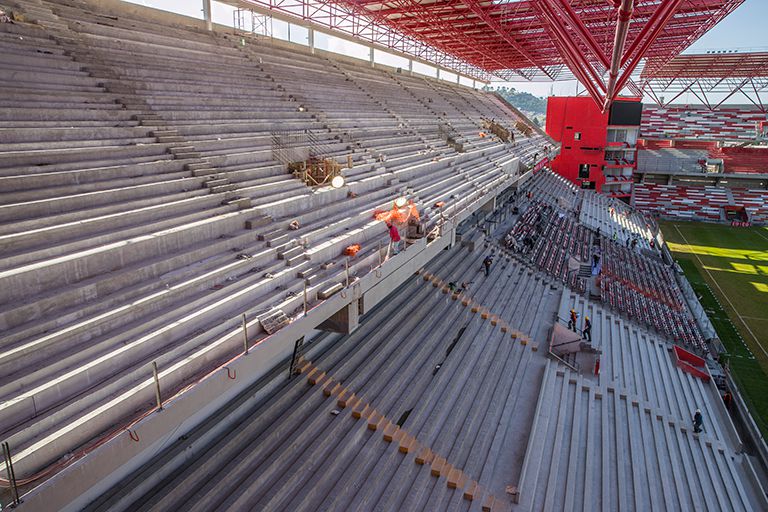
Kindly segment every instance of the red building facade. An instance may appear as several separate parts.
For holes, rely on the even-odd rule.
[[[591,97],[549,97],[547,109],[546,131],[556,141],[561,143],[560,153],[551,164],[553,170],[582,188],[594,189],[616,197],[630,197],[633,173],[636,166],[636,148],[642,110],[642,104],[635,98],[618,100],[608,111],[602,112]]]

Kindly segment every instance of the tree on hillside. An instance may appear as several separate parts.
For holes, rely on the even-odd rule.
[[[545,98],[535,96],[529,93],[517,91],[516,89],[505,86],[497,87],[484,86],[483,90],[488,91],[495,91],[507,100],[512,105],[522,111],[538,114],[546,114],[546,107],[547,103]]]

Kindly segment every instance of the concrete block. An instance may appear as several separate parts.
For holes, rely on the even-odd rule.
[[[436,456],[434,460],[431,465],[431,469],[430,471],[431,475],[436,477],[440,477],[443,472],[446,465],[446,460],[440,456]]]
[[[215,178],[204,182],[203,186],[207,188],[212,188],[217,187],[223,185],[229,184],[229,180],[226,178]]]
[[[500,504],[498,504],[494,496],[488,495],[486,499],[483,504],[482,509],[483,512],[493,512],[499,508],[500,508]]]
[[[326,288],[318,292],[318,298],[322,300],[326,300],[343,289],[343,284],[337,283]]]
[[[470,481],[468,486],[464,490],[463,495],[463,499],[470,501],[474,500],[478,493],[478,485],[476,481]]]
[[[392,442],[394,434],[400,429],[397,425],[393,423],[389,423],[384,429],[383,438],[385,442]]]
[[[361,401],[356,405],[355,405],[353,409],[351,414],[353,418],[358,419],[363,418],[361,417],[366,416],[370,413],[371,407],[366,403]]]
[[[212,194],[217,194],[229,192],[237,190],[237,186],[233,184],[227,184],[225,185],[221,185],[210,188]]]
[[[422,447],[418,454],[416,455],[415,462],[420,465],[429,464],[434,460],[434,453],[430,449],[426,447]]]
[[[245,228],[249,230],[257,229],[262,227],[269,226],[273,221],[270,217],[263,215],[259,215],[248,219],[245,222]]]

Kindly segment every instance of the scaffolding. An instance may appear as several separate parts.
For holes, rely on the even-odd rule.
[[[441,139],[443,140],[452,148],[457,152],[462,153],[465,151],[463,143],[458,140],[461,136],[457,130],[450,124],[444,121],[440,121],[438,124],[438,133]]]
[[[255,36],[272,37],[273,31],[272,16],[261,14],[249,9],[238,8],[233,11],[233,26],[236,31],[248,33]]]
[[[483,119],[483,127],[490,132],[495,135],[505,143],[514,142],[514,136],[512,132],[494,120]]]
[[[302,181],[308,186],[313,187],[330,185],[334,177],[342,175],[343,165],[331,154],[334,148],[318,139],[312,132],[297,133],[293,132],[272,133],[272,156],[274,160],[286,166],[289,172]],[[352,167],[352,155],[348,153],[345,157],[348,167]]]

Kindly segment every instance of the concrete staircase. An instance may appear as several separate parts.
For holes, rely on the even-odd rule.
[[[432,279],[415,276],[365,319],[358,332],[337,341],[319,357],[301,366],[303,374],[282,385],[269,399],[257,406],[249,404],[220,418],[238,415],[239,428],[224,431],[193,457],[183,456],[186,440],[156,459],[155,463],[112,490],[86,510],[125,510],[140,502],[146,511],[183,507],[201,511],[214,504],[223,511],[251,507],[299,510],[374,508],[412,510],[434,507],[443,509],[467,505],[501,511],[505,501],[501,475],[506,467],[504,460],[515,438],[515,430],[529,421],[533,401],[525,400],[526,393],[534,393],[545,362],[534,343],[513,337],[500,323],[463,303],[465,298],[488,306],[502,321],[530,332],[538,332],[553,303],[538,280],[514,263],[500,263],[491,279],[481,275],[480,265],[485,253],[455,247],[426,268],[442,281],[471,280],[467,295],[452,296]],[[193,436],[208,437],[216,426],[210,423]],[[438,324],[427,322],[421,310],[444,319]],[[206,475],[212,472],[226,476],[214,484]],[[163,483],[147,475],[174,475]],[[156,482],[154,490],[141,482]]]

